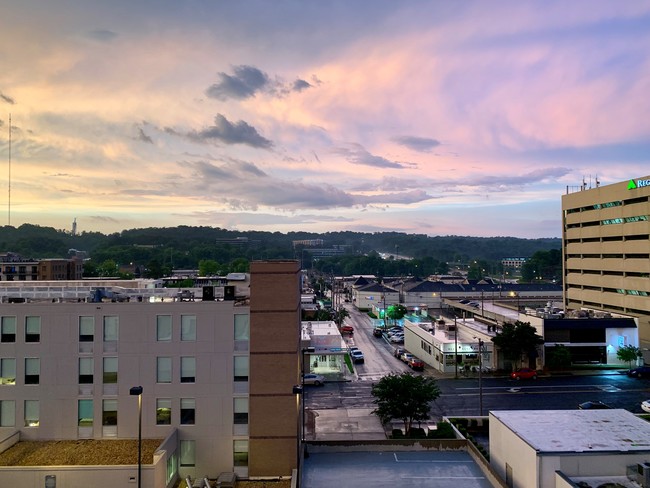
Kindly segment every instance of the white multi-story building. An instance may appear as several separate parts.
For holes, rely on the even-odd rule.
[[[180,476],[216,476],[221,472],[235,472],[241,477],[287,477],[296,466],[297,414],[292,386],[299,383],[300,292],[298,262],[252,262],[249,299],[183,301],[176,299],[84,302],[79,300],[49,300],[29,299],[22,303],[0,303],[0,442],[19,431],[21,440],[132,439],[138,436],[138,403],[130,393],[130,388],[142,386],[142,439],[165,439],[175,432],[178,443],[173,467]],[[281,411],[283,422],[276,420]]]

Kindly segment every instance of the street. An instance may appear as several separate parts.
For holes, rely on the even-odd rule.
[[[436,418],[453,415],[479,415],[482,402],[482,414],[487,415],[488,410],[538,409],[542,410],[557,409],[575,409],[579,403],[591,400],[599,400],[614,408],[623,408],[635,413],[642,412],[640,405],[642,401],[650,398],[650,380],[638,380],[619,373],[597,375],[573,374],[553,376],[541,376],[536,380],[513,380],[508,377],[494,377],[488,374],[483,375],[481,388],[479,389],[478,378],[440,378],[437,382],[442,394],[431,406],[431,417]],[[319,388],[308,388],[305,395],[307,409],[373,408],[371,390],[372,384],[387,374],[411,371],[408,366],[394,357],[393,352],[398,345],[390,345],[382,338],[377,338],[372,335],[373,326],[367,314],[359,311],[351,304],[344,304],[350,315],[344,323],[354,326],[355,334],[347,339],[350,344],[358,347],[365,353],[365,363],[355,365],[356,378],[353,382],[329,383]]]
[[[542,409],[576,409],[578,404],[590,400],[599,400],[615,408],[623,408],[635,413],[641,413],[640,403],[650,397],[650,380],[641,380],[630,378],[623,374],[598,376],[577,375],[573,376],[541,377],[534,381],[517,381],[506,378],[482,378],[483,415],[487,415],[488,410]],[[373,408],[371,392],[372,380],[362,380],[351,382],[329,383],[322,387],[308,388],[306,392],[307,409],[364,408]],[[435,418],[458,415],[469,416],[479,415],[479,405],[480,393],[477,379],[445,379],[437,380],[442,395],[431,405],[431,416]],[[391,356],[391,362],[398,362]]]

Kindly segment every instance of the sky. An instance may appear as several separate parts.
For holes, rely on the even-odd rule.
[[[536,1],[348,0],[109,0],[0,0],[0,225],[34,224],[70,230],[76,218],[77,230],[110,233],[133,228],[187,225],[276,232],[391,231],[432,235],[509,236],[528,238],[561,237],[561,196],[569,191],[650,175],[650,0],[622,2],[611,0]]]

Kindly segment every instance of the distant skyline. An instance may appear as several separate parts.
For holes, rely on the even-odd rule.
[[[561,236],[561,197],[569,187],[604,185],[650,175],[650,2],[580,1],[394,1],[198,0],[174,1],[23,0],[3,2],[0,52],[0,225],[9,224],[8,120],[11,113],[11,226],[30,223],[69,230],[76,217],[78,231],[114,232],[137,227],[210,226],[243,231],[392,231],[433,235],[506,236],[530,238]]]

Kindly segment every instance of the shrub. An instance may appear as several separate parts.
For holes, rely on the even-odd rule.
[[[401,429],[393,429],[392,431],[391,438],[395,438],[393,439],[400,438],[404,438],[404,435]]]
[[[452,439],[456,438],[455,433],[451,424],[447,422],[437,422],[437,430],[430,430],[428,434],[428,438],[439,439]]]

